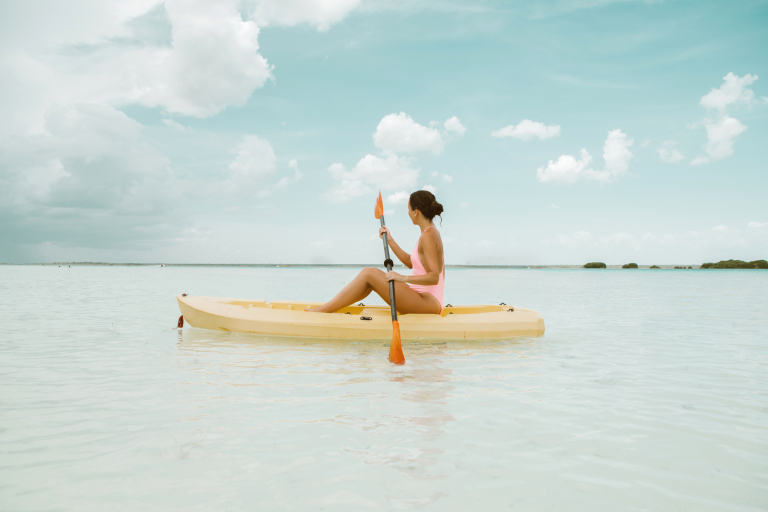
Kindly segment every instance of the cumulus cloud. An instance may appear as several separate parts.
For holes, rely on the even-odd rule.
[[[400,153],[431,152],[438,155],[443,151],[444,143],[441,133],[437,129],[424,126],[417,123],[403,111],[398,114],[389,114],[381,120],[373,136],[375,147]]]
[[[456,116],[453,116],[447,120],[443,123],[444,127],[449,133],[453,133],[457,134],[461,136],[466,132],[466,128],[462,124]]]
[[[610,131],[604,145],[604,152],[605,170],[597,171],[591,168],[592,158],[586,149],[582,149],[578,159],[570,155],[563,155],[556,161],[550,160],[546,167],[537,168],[537,177],[540,182],[565,185],[574,183],[582,179],[608,183],[627,173],[629,166],[629,161],[634,157],[629,148],[635,142],[619,129]]]
[[[254,135],[246,135],[234,151],[237,155],[229,165],[229,177],[227,181],[227,186],[231,192],[244,196],[248,196],[258,193],[260,185],[275,173],[276,165],[276,157],[269,142]]]
[[[288,162],[288,167],[294,171],[293,176],[286,176],[282,178],[276,183],[275,188],[283,188],[287,186],[292,183],[299,181],[303,175],[299,170],[297,160],[293,159]]]
[[[242,3],[250,10],[251,16],[260,26],[278,25],[287,26],[292,26],[304,23],[309,23],[321,31],[326,31],[334,23],[342,21],[348,14],[359,6],[361,0],[261,0],[257,1],[246,1]]]
[[[748,128],[736,119],[727,115],[722,115],[716,120],[705,120],[703,124],[707,132],[707,143],[702,146],[706,154],[705,156],[699,156],[691,161],[691,165],[698,165],[710,162],[710,161],[723,159],[733,154],[733,145],[736,138]]]
[[[17,126],[11,132],[18,132],[19,125],[39,131],[42,126],[42,115],[50,105],[86,102],[118,107],[130,104],[140,104],[187,116],[209,117],[229,106],[242,105],[252,93],[272,77],[272,67],[260,52],[258,39],[261,26],[309,23],[322,30],[342,19],[359,4],[359,0],[257,0],[246,2],[235,0],[138,0],[130,2],[102,0],[74,0],[65,6],[47,5],[45,15],[39,16],[38,4],[20,2],[0,8],[0,16],[9,21],[3,28],[9,42],[0,56],[0,70],[5,82],[0,87],[0,115]],[[22,21],[35,18],[34,24]]]
[[[749,222],[748,225],[749,228],[755,228],[755,229],[759,228],[768,227],[768,222],[764,223],[756,222]]]
[[[676,141],[669,140],[664,142],[660,148],[658,149],[659,157],[663,162],[675,164],[685,159],[684,155],[676,148]]]
[[[429,127],[418,124],[404,112],[387,115],[380,121],[373,136],[375,146],[382,149],[381,155],[368,154],[359,161],[350,172],[342,163],[333,163],[328,169],[331,178],[337,182],[323,197],[332,202],[344,202],[377,189],[388,191],[415,188],[419,174],[419,169],[415,164],[415,158],[397,154],[427,151],[439,155],[442,151],[447,140],[453,140],[449,135],[460,136],[466,130],[455,115],[442,124],[447,131],[443,133],[433,126],[441,126],[438,122],[431,122]],[[389,196],[390,202],[399,202],[407,192],[402,191]],[[443,182],[448,183],[454,179],[450,176],[442,175]],[[439,176],[439,172],[432,172],[433,177]]]
[[[515,125],[509,125],[498,130],[492,131],[491,136],[499,138],[511,137],[527,141],[537,138],[543,140],[554,137],[559,136],[562,128],[558,125],[548,125],[526,119]]]
[[[579,160],[570,155],[563,155],[559,157],[557,161],[550,160],[546,168],[542,167],[537,169],[537,177],[539,181],[543,183],[566,184],[570,184],[574,183],[592,171],[590,167],[592,158],[586,150],[582,148]]]
[[[43,242],[73,246],[102,247],[107,245],[140,246],[142,241],[156,238],[162,229],[147,230],[161,221],[168,225],[167,214],[178,201],[180,192],[170,168],[168,159],[144,138],[141,125],[120,112],[108,107],[86,104],[49,107],[45,115],[44,132],[34,135],[0,139],[0,233],[4,244],[39,244]]]
[[[0,2],[0,36],[0,136],[0,240],[17,244],[24,237],[62,241],[69,232],[69,243],[86,247],[161,236],[162,229],[183,231],[172,218],[168,213],[188,199],[232,200],[230,192],[249,197],[249,193],[263,194],[289,185],[302,177],[295,162],[287,167],[294,172],[270,187],[269,180],[276,172],[274,154],[268,142],[256,137],[243,139],[223,177],[195,176],[190,168],[176,175],[154,141],[145,140],[144,128],[117,109],[129,105],[141,105],[184,116],[207,117],[244,102],[273,75],[272,67],[261,53],[258,40],[262,26],[310,23],[322,31],[357,7],[359,0],[217,0],[72,0],[65,3]],[[197,136],[176,117],[161,121],[168,127]]]
[[[429,184],[427,184],[422,187],[422,190],[425,190],[430,192],[434,194],[435,193],[436,193],[437,188]]]
[[[714,88],[707,94],[701,98],[700,102],[701,106],[710,109],[724,110],[727,106],[738,103],[749,105],[754,102],[754,92],[747,87],[760,78],[756,75],[748,74],[742,77],[739,77],[730,71],[723,79],[724,83],[718,88]]]
[[[749,106],[755,104],[754,92],[748,87],[758,79],[757,75],[747,74],[741,78],[730,72],[723,78],[724,82],[719,89],[713,89],[701,98],[700,102],[702,106],[715,113],[715,118],[707,117],[700,123],[705,127],[707,134],[707,141],[702,147],[706,155],[699,155],[691,161],[691,165],[699,165],[725,158],[733,154],[733,145],[736,138],[748,128],[738,120],[728,115],[725,110],[731,105],[742,104]]]
[[[407,191],[401,191],[390,195],[387,198],[387,202],[391,204],[396,204],[405,203],[409,199],[410,195]]]
[[[167,126],[175,129],[182,132],[189,130],[191,130],[191,128],[186,127],[180,123],[170,119],[162,119],[163,123]]]
[[[352,198],[371,193],[377,189],[385,190],[410,189],[416,186],[419,170],[413,166],[413,159],[409,157],[398,156],[393,151],[385,151],[379,156],[369,154],[362,158],[351,171],[347,171],[346,167],[339,163],[332,164],[328,169],[332,178],[339,182],[324,196],[332,202],[345,202]]]

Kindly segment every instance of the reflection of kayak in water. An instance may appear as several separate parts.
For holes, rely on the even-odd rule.
[[[392,325],[389,306],[349,306],[336,313],[312,313],[304,311],[305,307],[323,304],[319,302],[278,301],[269,302],[207,297],[179,296],[177,300],[183,317],[191,326],[213,330],[286,336],[296,336],[325,338],[388,339],[392,337]],[[406,314],[398,317],[402,335],[409,338],[466,339],[496,339],[517,336],[539,336],[544,334],[544,320],[538,312],[528,309],[501,305],[447,306],[440,315],[418,314]]]

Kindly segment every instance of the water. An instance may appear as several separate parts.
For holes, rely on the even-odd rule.
[[[0,267],[0,510],[26,511],[141,510],[606,510],[767,510],[768,501],[768,271],[448,269],[446,299],[452,303],[500,302],[533,308],[544,314],[546,336],[483,342],[403,342],[408,363],[401,368],[387,363],[388,343],[289,339],[173,328],[178,317],[176,293],[247,298],[324,300],[356,274],[357,268]]]

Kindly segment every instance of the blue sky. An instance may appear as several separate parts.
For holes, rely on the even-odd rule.
[[[578,264],[586,262],[661,264],[768,258],[768,171],[764,154],[768,131],[768,30],[768,2],[612,2],[608,1],[458,2],[275,1],[140,0],[120,2],[81,1],[4,3],[0,8],[0,112],[0,262],[69,261],[251,263],[377,263],[382,257],[371,206],[381,187],[394,237],[409,249],[419,234],[404,214],[403,193],[431,186],[446,209],[442,226],[448,264]]]

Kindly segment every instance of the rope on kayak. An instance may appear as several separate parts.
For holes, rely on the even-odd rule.
[[[184,322],[184,320],[183,315],[181,315],[178,320],[177,328],[183,328]]]

